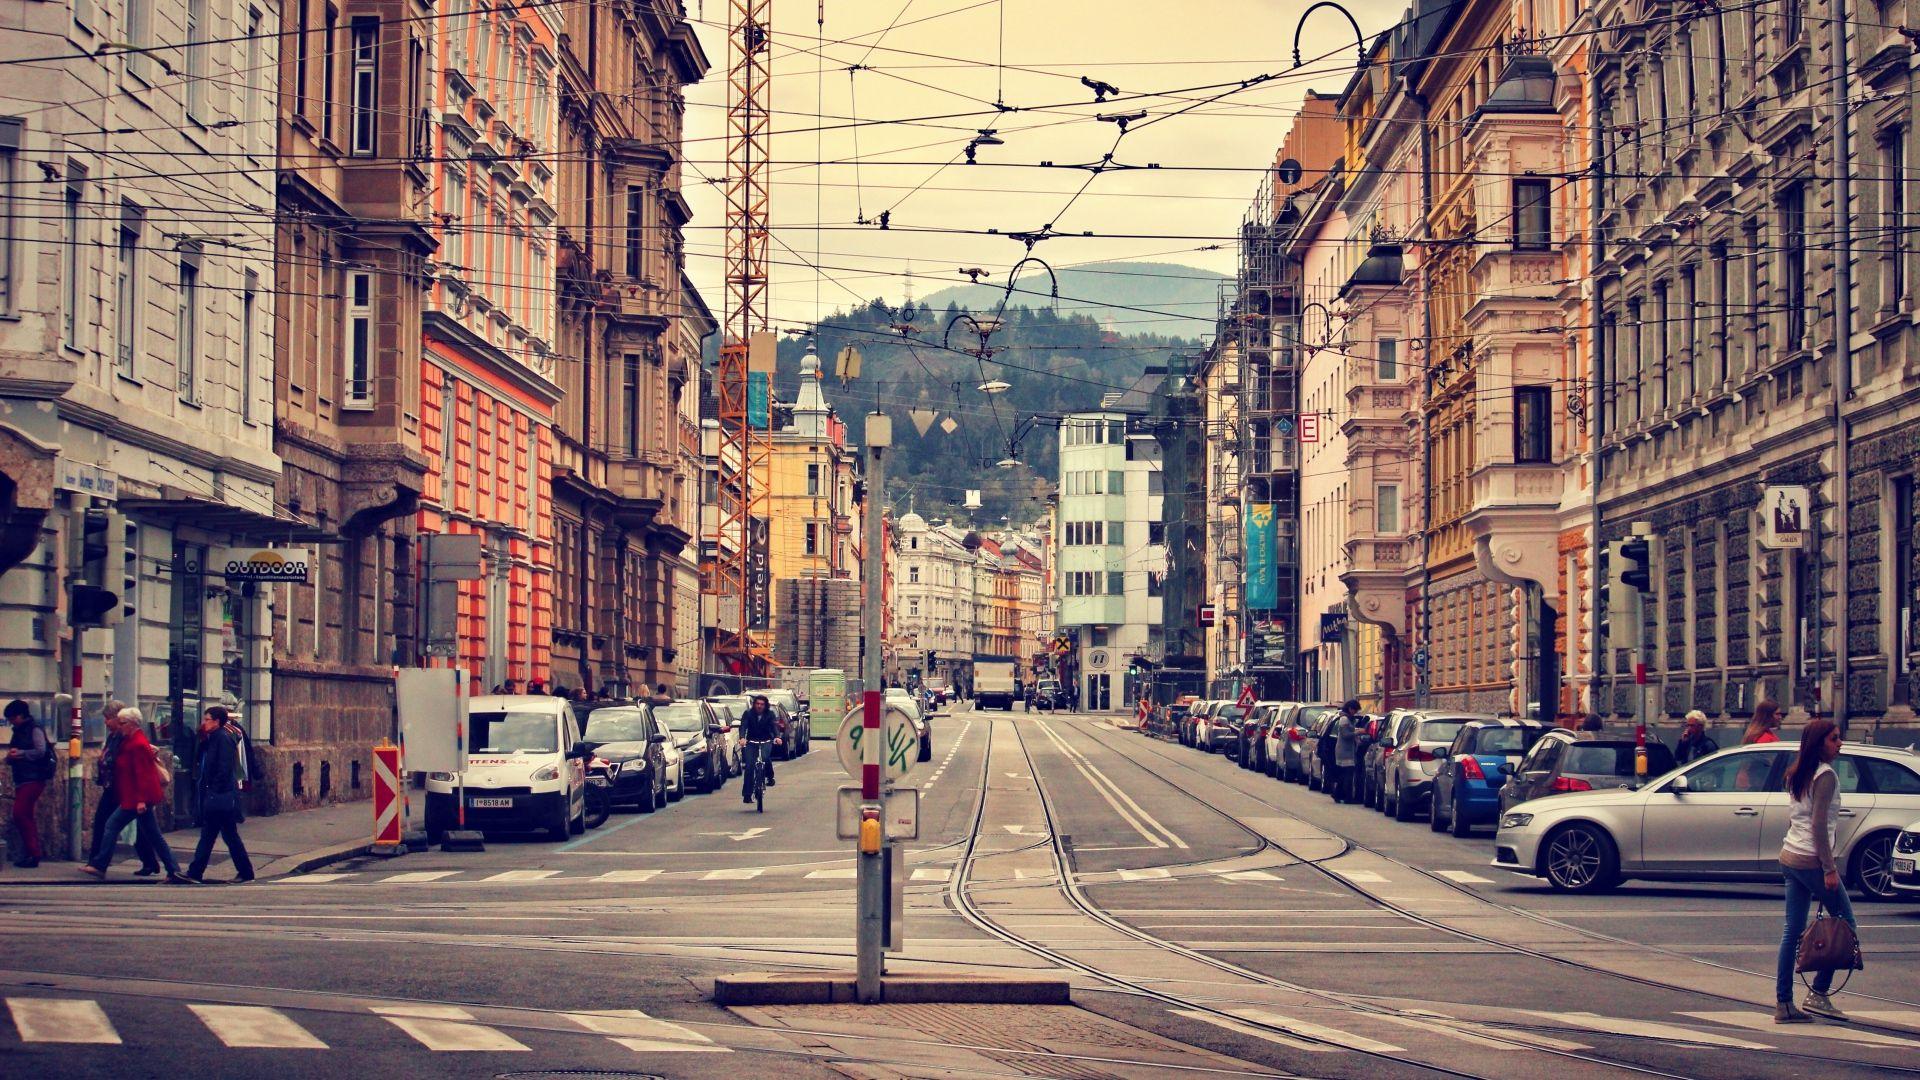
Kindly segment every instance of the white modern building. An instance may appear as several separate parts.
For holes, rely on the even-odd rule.
[[[965,687],[970,684],[972,658],[978,650],[976,636],[981,608],[991,599],[991,577],[982,565],[977,536],[968,547],[968,532],[950,523],[931,524],[911,509],[899,519],[896,529],[893,593],[895,607],[894,634],[900,674],[909,681],[940,681]]]
[[[279,25],[276,6],[247,0],[130,0],[117,4],[0,0],[0,54],[9,76],[0,91],[0,697],[22,696],[49,712],[51,693],[67,688],[73,644],[69,537],[93,508],[97,532],[118,563],[101,568],[119,625],[80,631],[89,742],[99,738],[98,708],[109,695],[138,702],[162,738],[191,750],[190,716],[221,702],[241,712],[257,744],[272,741],[270,637],[274,586],[227,577],[225,548],[320,540],[275,504],[273,353],[275,160],[273,94]],[[46,815],[67,799],[42,799]]]
[[[1157,663],[1163,654],[1161,597],[1167,565],[1162,507],[1162,477],[1159,443],[1139,429],[1149,398],[1164,377],[1164,369],[1151,368],[1129,391],[1108,395],[1101,410],[1070,415],[1060,423],[1058,507],[1056,518],[1058,628],[1077,632],[1079,706],[1086,711],[1121,710],[1131,707],[1133,690],[1125,675],[1135,659]]]

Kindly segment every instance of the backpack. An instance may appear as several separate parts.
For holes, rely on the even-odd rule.
[[[56,772],[55,752],[52,743],[43,729],[36,723],[33,728],[33,734],[39,738],[41,756],[39,760],[28,764],[20,770],[20,779],[24,782],[47,782],[53,780]]]

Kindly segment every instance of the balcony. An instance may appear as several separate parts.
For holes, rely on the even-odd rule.
[[[1357,617],[1388,629],[1398,637],[1407,631],[1406,592],[1408,572],[1414,568],[1418,550],[1411,541],[1398,536],[1350,539],[1347,543],[1348,568],[1339,575],[1349,593],[1350,605]]]
[[[1470,476],[1470,508],[1461,521],[1472,539],[1476,564],[1487,575],[1513,584],[1554,582],[1557,572],[1557,541],[1561,526],[1560,505],[1568,478],[1559,465],[1496,463],[1480,466]]]

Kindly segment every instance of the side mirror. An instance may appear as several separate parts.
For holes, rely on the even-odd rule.
[[[649,736],[648,740],[649,744],[664,744],[667,740],[666,734],[655,732]]]
[[[1516,774],[1516,769],[1513,763],[1502,763],[1497,770],[1500,775],[1511,777]]]
[[[711,735],[723,733],[723,726],[717,723],[712,723],[707,726],[707,733]]]
[[[1450,747],[1439,747],[1432,751],[1432,756],[1437,759],[1444,759],[1450,757]]]
[[[1683,774],[1675,777],[1670,783],[1668,790],[1677,795],[1685,795],[1690,789],[1690,783],[1687,775]]]

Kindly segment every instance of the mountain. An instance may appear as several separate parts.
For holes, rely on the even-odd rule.
[[[1051,303],[1050,281],[1045,271],[1034,267],[1021,273],[1011,303],[1037,308],[1051,305],[1060,316],[1083,315],[1119,333],[1195,339],[1211,332],[1216,317],[1219,285],[1228,279],[1215,272],[1173,263],[1124,261],[1086,264],[1058,271],[1059,300]],[[939,311],[953,304],[964,310],[991,312],[1000,303],[1005,281],[975,285],[960,285],[931,293],[920,303]]]

